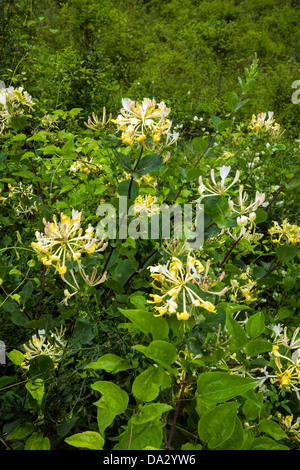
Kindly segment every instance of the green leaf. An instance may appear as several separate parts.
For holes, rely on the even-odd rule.
[[[210,119],[210,120],[214,126],[217,131],[218,129],[218,127],[221,122],[221,119],[217,116],[212,116]]]
[[[0,377],[0,391],[5,388],[6,388],[6,386],[13,382],[14,382],[14,377],[10,376],[3,375],[5,376]]]
[[[278,246],[276,250],[276,255],[278,259],[281,263],[287,263],[287,262],[292,260],[297,254],[297,248],[289,245],[280,245],[282,246]]]
[[[102,449],[104,444],[104,440],[102,436],[97,432],[91,431],[86,431],[84,432],[75,434],[69,437],[65,438],[65,442],[70,445],[76,447],[94,450],[100,450]]]
[[[115,373],[133,368],[134,366],[135,365],[131,365],[126,361],[120,357],[114,354],[107,354],[102,356],[96,361],[98,362],[92,362],[86,365],[85,369],[90,369],[97,370],[102,369],[110,373]]]
[[[61,150],[61,154],[64,156],[68,155],[69,154],[74,150],[75,150],[75,146],[74,142],[75,136],[71,136],[71,137],[64,145]]]
[[[152,403],[144,406],[140,408],[139,412],[131,418],[131,422],[135,424],[144,424],[144,423],[152,421],[159,417],[164,413],[173,409],[172,406],[166,404],[160,403]]]
[[[208,444],[208,447],[212,449],[220,446],[221,444],[229,439],[233,433],[235,428],[235,423],[237,416],[237,411],[239,407],[239,404],[234,402],[230,402],[219,405],[204,415],[198,422],[198,428],[199,436],[201,441]]]
[[[69,112],[69,116],[72,117],[76,116],[84,109],[82,108],[72,108]]]
[[[132,173],[131,161],[130,160],[127,156],[123,154],[118,152],[114,152],[115,155],[118,161],[125,170],[128,173]]]
[[[231,110],[235,110],[234,109],[237,104],[239,100],[239,99],[238,95],[234,92],[227,92],[225,96],[226,96],[226,98]]]
[[[275,320],[278,321],[282,320],[289,317],[293,315],[294,313],[293,309],[289,307],[281,307],[276,315]]]
[[[252,340],[247,343],[246,348],[246,355],[252,357],[272,350],[272,343],[266,340]]]
[[[93,404],[98,407],[97,414],[97,420],[99,428],[100,434],[103,435],[105,430],[113,421],[118,414],[122,414],[126,409],[128,405],[129,399],[127,392],[123,390],[118,386],[111,382],[105,381],[98,381],[92,384],[91,388],[101,393],[102,397],[98,401]]]
[[[35,134],[27,139],[27,141],[40,141],[45,143],[47,140],[47,132],[45,131],[40,131]]]
[[[136,173],[140,176],[147,174],[153,171],[156,171],[160,169],[163,163],[163,159],[161,155],[159,154],[154,154],[156,153],[148,155],[147,156],[141,159],[135,170]]]
[[[218,124],[217,128],[218,132],[221,132],[229,128],[232,124],[232,120],[228,120],[230,119],[223,121]]]
[[[123,180],[125,181],[121,181],[117,188],[117,193],[118,191],[119,196],[124,196],[128,197],[129,192],[130,180]],[[138,185],[137,181],[133,180],[132,183],[130,193],[130,199],[134,200],[137,198],[139,191],[139,183]]]
[[[43,436],[44,435],[38,432],[34,432],[26,442],[25,445],[24,449],[27,450],[50,450],[50,442],[48,438]]]
[[[118,281],[122,284],[124,284],[136,270],[136,267],[132,265],[131,261],[129,259],[125,259],[118,263],[118,264],[115,270],[115,276]]]
[[[267,211],[264,210],[260,208],[258,208],[255,212],[256,215],[255,224],[259,224],[263,222],[268,219],[268,215]]]
[[[250,450],[290,450],[287,446],[283,445],[282,445],[278,443],[272,439],[267,437],[260,437],[255,439],[254,439],[250,447]]]
[[[27,281],[22,290],[20,293],[20,300],[22,305],[25,306],[26,303],[31,296],[33,291],[33,286],[31,281]]]
[[[119,436],[120,440],[113,448],[114,451],[119,450],[143,450],[148,447],[158,449],[160,449],[162,444],[162,431],[163,423],[158,423],[152,424],[146,423],[138,425],[134,424],[130,421],[126,427],[124,432]]]
[[[199,176],[203,173],[203,169],[199,167],[200,168],[192,168],[187,171],[187,180],[188,182],[194,179],[197,179],[198,181]]]
[[[146,310],[138,309],[130,309],[126,310],[119,308],[119,311],[127,318],[137,327],[145,334],[148,335],[151,333],[153,340],[167,340],[168,338],[169,327],[165,319],[161,317],[155,317],[152,312]]]
[[[263,404],[263,393],[258,391],[257,395],[253,390],[250,390],[243,395],[247,398],[243,405],[242,410],[248,421],[249,420],[253,420],[257,418],[262,410]]]
[[[24,354],[23,354],[19,351],[15,349],[7,353],[7,357],[16,365],[20,366],[24,361]]]
[[[31,380],[27,382],[25,386],[28,391],[31,395],[37,402],[40,407],[42,405],[42,401],[44,394],[45,390],[44,383],[42,379],[36,379],[33,383]]]
[[[113,383],[108,381],[97,381],[91,385],[91,388],[96,391],[101,392],[102,396],[100,400],[94,403],[98,407],[99,403],[104,401],[109,404],[109,408],[117,415],[123,413],[126,409],[128,405],[129,398],[127,392],[121,389],[120,387]]]
[[[201,153],[199,154],[204,154],[208,145],[207,141],[203,138],[199,137],[195,137],[192,141],[192,143],[195,149]]]
[[[249,99],[246,99],[242,101],[236,106],[235,111],[235,112],[237,111],[249,101]]]
[[[74,330],[72,340],[77,341],[81,344],[86,344],[91,342],[95,336],[96,335],[97,327],[92,323],[82,318],[77,318]]]
[[[30,362],[29,372],[32,377],[37,378],[39,377],[45,379],[49,378],[49,377],[54,370],[54,364],[52,360],[49,356],[40,354],[42,355],[34,357]]]
[[[283,431],[282,427],[277,423],[269,419],[263,419],[259,424],[259,431],[260,431],[267,434],[276,440],[280,440],[283,439],[288,438],[287,434]]]
[[[252,316],[249,317],[247,322],[246,325],[246,331],[247,335],[251,338],[256,338],[262,334],[264,332],[265,328],[265,317],[263,313],[262,312],[258,312]]]
[[[13,136],[11,140],[14,141],[21,141],[26,140],[26,135],[22,133],[18,134],[14,136]]]
[[[199,399],[207,404],[221,403],[244,393],[249,390],[253,389],[258,384],[258,380],[253,379],[230,374],[226,372],[206,372],[199,375],[197,383],[197,391],[199,395]]]
[[[21,161],[27,159],[33,158],[35,157],[35,153],[31,151],[28,151],[24,153],[20,160]]]
[[[164,367],[170,371],[172,371],[170,366],[176,361],[177,357],[177,353],[176,349],[174,345],[164,341],[160,340],[156,340],[151,342],[149,346],[146,347],[142,345],[137,345],[133,347],[135,349],[141,352],[147,357],[160,364]]]
[[[247,336],[245,331],[243,327],[234,319],[232,317],[230,313],[226,313],[226,323],[228,331],[228,334],[232,336],[232,343],[233,343],[232,347],[239,349],[241,349],[246,345],[247,341]]]
[[[136,399],[145,402],[149,402],[154,400],[158,395],[163,385],[165,378],[166,374],[162,367],[158,367],[150,366],[150,367],[137,376],[134,381],[132,385],[132,392]]]
[[[229,439],[222,443],[220,450],[240,450],[243,444],[244,440],[244,434],[243,425],[241,421],[238,417],[236,417],[235,422],[235,426],[232,434]]]
[[[25,422],[24,424],[20,424],[15,427],[12,432],[9,433],[5,439],[8,440],[23,439],[30,435],[34,430],[34,425],[30,422]]]

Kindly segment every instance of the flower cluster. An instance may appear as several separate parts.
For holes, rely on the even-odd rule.
[[[91,172],[92,162],[92,161],[87,158],[84,158],[81,162],[81,160],[74,161],[70,167],[70,172],[76,173],[78,171],[88,174]]]
[[[57,368],[57,364],[60,360],[63,355],[66,342],[64,338],[65,330],[62,326],[59,332],[56,327],[54,332],[50,332],[51,342],[48,341],[45,335],[45,330],[39,330],[37,335],[33,335],[31,339],[28,344],[24,344],[23,346],[26,352],[24,356],[24,361],[21,365],[22,369],[28,370],[30,366],[30,361],[34,358],[41,355],[47,356],[51,358]]]
[[[231,234],[230,230],[228,230],[229,235],[236,239],[241,236],[248,240],[258,241],[263,235],[255,233],[256,224],[255,226],[256,213],[255,212],[259,206],[263,204],[265,200],[265,194],[258,191],[256,192],[254,201],[248,203],[249,195],[244,190],[244,185],[240,185],[238,196],[236,202],[233,201],[229,195],[228,202],[229,210],[234,214],[238,214],[236,221],[238,226],[240,227],[240,234]],[[207,178],[205,185],[201,176],[199,178],[199,186],[198,191],[200,194],[200,198],[196,201],[200,203],[203,198],[213,196],[222,196],[239,180],[239,171],[237,170],[234,178],[228,186],[225,186],[225,182],[232,167],[223,165],[220,169],[220,182],[216,182],[214,169],[211,170],[211,178],[213,185]]]
[[[33,202],[32,200],[35,196],[32,184],[28,185],[24,185],[21,181],[15,186],[11,185],[13,184],[8,183],[8,189],[9,191],[7,197],[0,197],[0,199],[4,202],[8,200],[12,208],[13,208],[17,215],[21,213],[28,213],[33,214],[38,211],[37,205],[36,201]]]
[[[293,414],[283,417],[280,413],[277,414],[278,418],[280,419],[280,423],[284,431],[290,434],[293,440],[294,439],[300,441],[300,417],[296,418],[296,420],[293,424],[293,421],[294,417]]]
[[[171,315],[176,313],[178,320],[189,320],[193,307],[201,307],[210,312],[215,312],[215,306],[210,302],[201,298],[192,286],[194,286],[204,292],[216,295],[223,295],[226,291],[226,287],[219,292],[212,292],[210,289],[220,282],[225,276],[224,271],[216,280],[211,280],[208,276],[210,261],[206,261],[206,269],[200,261],[188,254],[187,259],[186,267],[184,268],[182,261],[173,255],[171,264],[153,266],[149,267],[153,279],[152,286],[161,292],[161,295],[155,294],[150,294],[154,301],[147,302],[154,304],[154,308],[159,314],[155,316],[161,316],[165,314]],[[155,283],[159,281],[160,287]]]
[[[154,214],[159,213],[159,207],[157,204],[158,200],[154,195],[154,197],[150,195],[147,194],[144,196],[139,195],[135,200],[134,205],[134,209],[135,213],[139,214],[144,212],[150,217]]]
[[[231,292],[230,297],[235,302],[251,302],[257,300],[257,298],[253,296],[252,292],[255,288],[257,284],[252,278],[249,266],[239,277],[237,280],[237,275],[230,281],[231,285],[230,292]]]
[[[281,226],[275,221],[273,221],[274,226],[268,230],[271,235],[271,239],[273,243],[276,243],[281,244],[280,242],[281,240],[285,240],[293,244],[296,244],[300,242],[300,227],[296,225],[292,225],[288,223],[287,219],[285,219],[282,224]],[[274,238],[274,236],[278,236],[278,238]]]
[[[27,91],[23,91],[23,86],[16,89],[12,86],[8,88],[0,88],[0,133],[4,130],[5,126],[9,121],[12,117],[23,115],[27,112],[30,112],[35,103],[32,101],[32,97],[29,95]]]
[[[59,223],[55,215],[53,217],[53,222],[47,222],[44,218],[43,221],[45,228],[45,233],[35,232],[37,242],[32,242],[32,247],[37,253],[43,264],[49,266],[53,265],[62,277],[67,271],[66,260],[72,260],[80,264],[81,254],[86,253],[90,254],[96,252],[103,251],[108,244],[97,238],[97,230],[94,237],[94,228],[89,224],[83,236],[83,230],[81,227],[81,212],[72,210],[72,218],[62,213],[61,214]]]
[[[268,132],[271,136],[276,138],[280,136],[282,133],[280,126],[280,124],[276,123],[273,117],[274,113],[269,111],[268,114],[268,118],[266,121],[266,113],[261,113],[256,116],[253,114],[251,122],[248,127],[256,136],[264,135],[263,134]]]
[[[271,379],[271,383],[277,384],[282,389],[295,391],[300,400],[299,386],[300,382],[300,339],[297,337],[300,330],[300,326],[295,330],[291,339],[288,338],[287,333],[287,329],[285,326],[283,334],[281,334],[276,342],[273,346],[271,355],[273,356],[275,365],[275,375],[269,376]]]
[[[144,98],[141,104],[126,98],[121,100],[123,107],[116,119],[111,121],[117,126],[118,131],[122,131],[121,138],[122,142],[130,146],[141,144],[150,148],[154,148],[162,144],[166,146],[170,146],[178,140],[179,134],[171,131],[172,122],[165,118],[169,115],[170,111],[163,101],[157,104],[154,100]]]

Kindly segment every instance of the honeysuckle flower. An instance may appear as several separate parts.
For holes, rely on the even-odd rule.
[[[1,131],[3,131],[5,127],[6,123],[8,123],[13,116],[19,116],[31,111],[35,103],[33,102],[32,98],[28,93],[28,92],[23,90],[23,87],[16,88],[12,87],[6,88],[4,87],[0,88],[0,117]]]
[[[150,274],[153,279],[152,286],[161,292],[161,295],[157,294],[149,294],[153,299],[152,301],[148,300],[149,303],[154,304],[154,309],[159,313],[155,316],[161,316],[165,314],[171,315],[176,313],[178,320],[188,320],[194,307],[201,307],[210,312],[215,312],[215,306],[210,302],[201,298],[195,290],[191,288],[192,284],[201,291],[210,293],[216,295],[223,295],[226,291],[226,287],[218,292],[209,290],[224,279],[225,273],[222,273],[218,278],[213,280],[208,277],[208,273],[210,265],[210,261],[206,261],[206,269],[203,264],[189,253],[186,258],[186,266],[184,267],[182,261],[173,255],[171,262],[165,265],[149,266]],[[155,283],[159,281],[160,287]],[[182,307],[179,306],[182,302]]]
[[[231,166],[227,166],[223,165],[219,171],[221,179],[220,183],[216,183],[215,178],[215,171],[213,168],[211,171],[211,179],[214,185],[214,186],[211,185],[208,179],[206,179],[206,186],[203,182],[202,176],[199,177],[199,186],[198,191],[200,194],[199,200],[201,200],[205,197],[220,195],[224,194],[238,181],[239,177],[239,170],[236,171],[235,177],[229,186],[225,187],[225,181],[231,169]],[[210,194],[203,194],[207,192]]]
[[[154,187],[158,186],[157,185],[157,180],[150,175],[151,174],[148,174],[141,176],[137,181],[139,185],[143,184],[148,185]]]
[[[142,103],[135,102],[127,98],[123,98],[122,103],[123,107],[120,111],[121,114],[112,122],[117,125],[117,129],[122,132],[121,137],[122,142],[130,146],[142,144],[141,145],[153,148],[159,145],[164,145],[169,146],[176,142],[179,136],[176,132],[172,133],[171,128],[172,122],[166,119],[170,112],[170,110],[163,101],[159,103],[148,98],[144,98]]]
[[[47,266],[53,265],[61,276],[65,275],[67,271],[66,260],[72,260],[80,263],[81,255],[85,253],[89,254],[102,251],[106,248],[107,244],[97,238],[97,230],[94,236],[94,229],[90,224],[83,235],[83,230],[81,227],[81,213],[72,209],[72,218],[62,213],[58,222],[55,214],[53,217],[53,222],[47,222],[44,218],[43,221],[45,228],[45,233],[35,232],[37,242],[32,242],[32,246],[38,255],[43,264]]]
[[[291,434],[292,439],[296,439],[296,440],[300,441],[300,417],[296,418],[296,420],[293,424],[294,417],[293,414],[285,416],[282,416],[279,412],[276,416],[280,419],[280,423],[284,431],[290,434]]]
[[[287,327],[285,327],[284,331],[273,345],[271,354],[274,358],[275,367],[276,367],[274,375],[269,375],[271,383],[278,384],[281,389],[285,389],[291,391],[295,391],[299,399],[300,397],[299,393],[300,375],[300,338],[297,338],[300,328],[300,327],[296,328],[291,339],[288,338],[287,333]],[[281,348],[284,347],[285,351]]]
[[[239,189],[239,193],[236,204],[232,201],[230,197],[229,197],[228,201],[230,210],[240,215],[240,216],[251,212],[252,213],[261,205],[264,203],[265,199],[265,194],[258,191],[256,191],[255,198],[254,202],[253,200],[249,205],[246,205],[249,195],[245,192],[243,192],[245,186],[241,185],[240,185]],[[252,219],[254,218],[253,214],[251,215]]]
[[[248,218],[245,216],[240,216],[242,217],[237,217],[237,224],[241,227],[243,227],[247,225],[248,223]]]
[[[140,214],[138,213],[146,212],[147,216],[151,217],[154,214],[159,213],[159,207],[157,204],[158,200],[157,198],[147,194],[145,196],[141,196],[141,195],[136,198],[134,204],[134,209],[135,213]]]
[[[234,155],[233,153],[228,151],[224,151],[222,157],[223,158],[228,159],[234,156]]]
[[[74,173],[78,171],[88,174],[91,172],[92,164],[92,160],[86,157],[81,160],[74,161],[70,167],[70,171]]]
[[[30,366],[30,361],[34,358],[38,356],[42,355],[50,357],[53,361],[56,367],[62,356],[64,348],[66,344],[64,337],[65,332],[65,328],[61,327],[59,331],[56,327],[56,329],[50,333],[52,341],[50,342],[46,338],[44,330],[39,330],[37,334],[33,335],[28,344],[24,344],[23,346],[26,352],[24,356],[24,361],[21,365],[22,369],[28,370]]]
[[[283,245],[280,240],[284,240],[291,243],[292,244],[296,244],[300,242],[300,227],[296,225],[289,224],[286,218],[282,223],[281,227],[276,221],[273,221],[273,227],[268,230],[271,235],[271,239],[273,243],[277,243]],[[274,238],[275,236],[279,238]]]
[[[230,295],[230,299],[235,302],[252,302],[258,299],[253,295],[253,291],[257,284],[252,278],[251,269],[248,267],[245,272],[244,272],[238,277],[236,274],[233,279],[230,280],[231,288],[229,289]]]
[[[100,131],[110,122],[112,118],[112,116],[111,112],[107,121],[106,116],[106,107],[103,107],[103,110],[102,121],[99,121],[98,117],[93,111],[92,115],[92,119],[89,115],[87,124],[86,121],[84,124],[90,129],[96,131]]]
[[[80,267],[79,270],[80,273],[85,282],[90,286],[94,287],[106,281],[107,272],[104,272],[104,274],[97,277],[97,268],[93,267],[91,276],[89,277],[86,273],[84,269],[85,268]]]
[[[269,111],[268,114],[268,118],[266,121],[266,113],[261,113],[257,115],[253,115],[250,123],[248,127],[253,133],[253,134],[258,136],[266,133],[270,133],[272,137],[278,138],[282,133],[281,129],[279,124],[275,122],[274,113]]]

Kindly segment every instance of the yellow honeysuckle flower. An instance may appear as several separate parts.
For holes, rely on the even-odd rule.
[[[250,123],[248,127],[255,135],[262,135],[265,133],[269,133],[272,137],[277,138],[281,136],[283,132],[281,131],[280,124],[276,123],[274,119],[274,113],[269,111],[268,114],[268,118],[266,121],[266,113],[261,113],[257,115],[253,115]]]
[[[135,213],[140,214],[138,213],[146,212],[149,217],[159,212],[159,208],[157,204],[156,204],[158,200],[157,198],[150,195],[141,196],[140,194],[135,200],[134,205],[134,209]]]
[[[47,339],[44,333],[44,330],[40,330],[37,334],[32,336],[28,343],[23,345],[24,349],[25,349],[24,360],[21,366],[23,369],[28,370],[30,366],[30,362],[33,358],[37,356],[44,355],[49,356],[55,364],[60,360],[63,355],[63,349],[66,343],[65,339],[64,341],[65,328],[61,327],[59,331],[56,327],[55,330],[50,332],[50,335],[55,342],[50,343]]]
[[[63,276],[67,273],[66,260],[72,259],[80,265],[81,261],[81,256],[85,253],[90,254],[96,252],[103,251],[108,244],[97,238],[97,232],[94,237],[94,228],[90,225],[85,231],[84,235],[81,226],[81,213],[73,210],[71,217],[62,213],[60,216],[60,223],[54,214],[53,218],[53,222],[47,222],[44,218],[43,222],[45,226],[45,233],[35,232],[37,241],[32,243],[31,245],[38,255],[43,264],[47,266],[54,266],[60,275]]]
[[[171,126],[172,122],[166,119],[170,112],[170,109],[166,107],[164,102],[157,103],[145,97],[141,103],[133,101],[127,98],[123,98],[122,103],[123,107],[116,119],[111,121],[117,126],[119,131],[122,131],[121,138],[122,142],[131,146],[137,143],[152,148],[162,141],[161,137],[164,136],[166,140],[161,144],[167,146],[171,145],[177,141],[179,134],[175,132],[171,133]]]
[[[150,266],[150,274],[153,279],[152,285],[161,292],[161,295],[155,294],[149,294],[154,299],[147,302],[154,305],[153,308],[159,313],[155,316],[169,315],[176,313],[178,320],[187,320],[191,315],[193,308],[200,307],[210,312],[216,312],[215,306],[211,302],[202,299],[195,289],[191,288],[192,283],[203,292],[213,293],[215,295],[223,295],[226,291],[226,287],[219,292],[209,290],[224,278],[225,273],[222,273],[216,280],[211,280],[208,276],[210,261],[206,261],[206,269],[202,263],[189,253],[187,257],[186,268],[180,259],[174,256],[172,257],[171,262],[166,265]],[[157,287],[156,282],[162,284]],[[182,302],[182,308],[179,306]]]
[[[281,240],[284,240],[293,244],[295,244],[300,243],[300,227],[294,224],[289,224],[287,220],[286,218],[280,226],[277,221],[273,221],[273,227],[272,227],[268,230],[271,235],[271,239],[273,243],[277,243],[282,245]],[[278,239],[273,237],[278,236]]]

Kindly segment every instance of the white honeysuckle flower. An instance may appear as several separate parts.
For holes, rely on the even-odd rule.
[[[2,86],[0,89],[0,122],[1,132],[4,130],[5,126],[13,117],[22,115],[26,113],[30,112],[34,104],[30,95],[25,91],[23,91],[23,86],[16,89],[13,86],[6,88]],[[0,83],[3,84],[3,82]]]
[[[72,209],[72,214],[71,218],[63,213],[60,214],[60,222],[58,222],[55,214],[53,217],[53,222],[47,222],[44,218],[43,221],[45,228],[45,234],[38,231],[35,232],[37,241],[31,243],[32,248],[35,250],[43,264],[47,266],[53,265],[59,274],[63,276],[67,273],[66,260],[72,259],[80,264],[80,259],[82,254],[86,253],[90,254],[96,252],[103,251],[108,244],[97,238],[97,230],[95,238],[93,235],[95,229],[89,224],[83,236],[83,229],[81,226],[81,212]]]
[[[199,177],[199,186],[198,190],[201,196],[197,201],[198,203],[202,198],[206,197],[218,195],[222,195],[226,192],[238,181],[239,177],[239,170],[237,170],[235,176],[233,180],[229,185],[230,186],[225,187],[225,181],[228,176],[232,166],[227,166],[223,165],[219,171],[221,179],[221,183],[217,183],[215,179],[215,170],[211,168],[211,179],[214,185],[214,186],[211,185],[208,179],[206,179],[206,186],[203,182],[202,176]],[[203,194],[207,192],[210,194]]]
[[[265,194],[258,191],[256,191],[255,196],[255,200],[248,205],[247,207],[246,202],[247,201],[249,196],[246,192],[243,192],[244,186],[240,185],[239,191],[239,195],[237,199],[237,204],[235,204],[229,197],[228,202],[229,206],[230,210],[231,210],[240,215],[242,215],[251,212],[253,213],[258,207],[264,203],[265,199]],[[253,214],[252,217],[253,219]]]
[[[162,145],[165,139],[166,141],[164,145],[171,145],[178,140],[179,134],[175,132],[171,134],[171,129],[172,121],[167,120],[170,110],[163,101],[159,103],[148,98],[144,98],[142,103],[132,101],[128,98],[122,98],[122,104],[123,108],[120,110],[120,114],[112,122],[117,125],[118,130],[122,132],[121,138],[122,142],[131,146],[136,145],[141,145],[152,148]]]
[[[243,227],[247,225],[248,223],[248,218],[245,216],[240,216],[242,217],[237,217],[237,224],[241,227]]]

